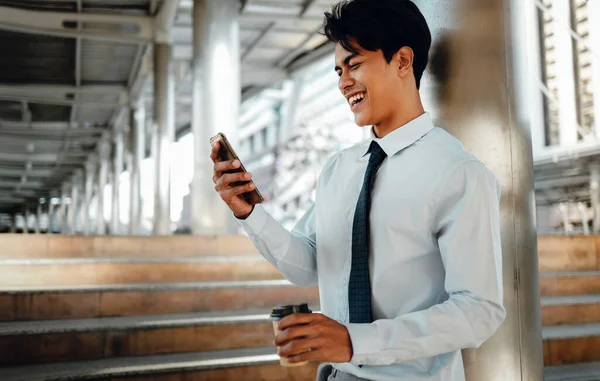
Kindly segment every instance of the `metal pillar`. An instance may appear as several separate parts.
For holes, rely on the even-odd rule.
[[[141,167],[145,152],[145,141],[146,133],[145,128],[146,118],[144,106],[139,106],[132,111],[131,116],[130,147],[131,154],[130,181],[130,202],[129,235],[136,235],[140,234],[142,216],[141,193]]]
[[[124,158],[124,135],[126,130],[126,126],[120,125],[115,128],[114,135],[113,180],[112,185],[112,192],[111,235],[121,235],[120,210],[120,176],[123,172]]]
[[[502,198],[500,202],[500,214],[504,305],[507,311],[506,319],[496,334],[477,349],[463,350],[463,356],[467,381],[543,381],[543,363],[537,253],[537,236],[535,226],[535,202],[533,184],[533,166],[528,103],[518,84],[528,80],[526,45],[522,43],[527,23],[521,0],[459,0],[448,2],[417,0],[416,4],[421,8],[432,29],[433,37],[444,30],[450,31],[448,79],[439,86],[445,86],[445,97],[441,105],[440,122],[447,131],[456,137],[496,175],[502,185]]]
[[[81,169],[77,169],[72,178],[71,197],[71,201],[68,213],[68,227],[67,234],[76,234],[77,230],[77,216],[79,211],[79,207],[81,186],[82,174],[83,174]]]
[[[527,38],[526,43],[528,62],[528,71],[530,74],[525,82],[516,85],[521,87],[520,91],[528,95],[527,100],[530,110],[530,114],[529,123],[531,132],[532,148],[534,157],[544,149],[546,140],[544,109],[543,99],[544,95],[540,87],[543,83],[542,76],[542,70],[539,27],[538,9],[534,1],[525,1],[521,7],[526,17],[524,21],[529,26],[526,31]]]
[[[105,235],[106,233],[105,217],[104,212],[104,190],[107,184],[108,180],[109,163],[111,151],[110,137],[106,135],[98,142],[99,168],[98,178],[97,201],[96,226],[96,235]]]
[[[156,143],[155,170],[154,215],[154,235],[171,235],[170,204],[170,187],[171,177],[170,173],[171,157],[171,146],[175,137],[175,120],[174,75],[172,65],[172,47],[167,44],[154,44],[154,118],[156,126]]]
[[[82,212],[83,234],[87,236],[91,234],[91,229],[90,210],[93,194],[94,188],[95,174],[97,170],[97,162],[98,160],[96,154],[91,154],[88,159],[85,166],[85,195],[84,199],[82,203]]]
[[[235,148],[239,118],[240,90],[240,64],[238,10],[238,0],[194,0],[193,13],[193,58],[192,62],[193,84],[192,107],[192,130],[194,137],[194,174],[191,186],[191,222],[193,234],[226,234],[235,232],[236,225],[232,224],[233,216],[225,204],[221,202],[213,188],[209,138],[218,132],[224,132]]]
[[[588,10],[589,46],[594,51],[591,55],[592,63],[592,78],[594,110],[595,126],[595,133],[598,138],[600,138],[600,1],[587,1]]]
[[[590,171],[590,194],[591,204],[594,211],[593,224],[592,230],[594,235],[600,234],[600,163],[591,163],[589,167]]]
[[[573,60],[573,40],[570,33],[571,23],[571,1],[553,1],[552,4],[551,14],[554,19],[553,27],[555,48],[556,66],[556,73],[558,84],[558,92],[557,99],[559,103],[560,137],[560,146],[567,146],[574,145],[577,141],[578,132],[577,127],[578,122],[577,117],[576,91],[575,80],[575,72]]]

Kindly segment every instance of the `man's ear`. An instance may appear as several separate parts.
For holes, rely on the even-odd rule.
[[[397,72],[400,77],[404,77],[405,76],[412,71],[413,62],[414,58],[414,52],[409,46],[405,46],[396,52],[396,59],[395,61],[397,65]]]

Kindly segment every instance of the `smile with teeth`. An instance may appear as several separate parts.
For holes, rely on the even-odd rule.
[[[359,103],[365,98],[366,94],[367,93],[360,93],[358,94],[353,96],[349,98],[348,97],[348,101],[351,107],[352,107],[358,103]]]

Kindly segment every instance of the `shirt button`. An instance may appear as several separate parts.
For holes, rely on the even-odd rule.
[[[347,282],[345,278],[342,280],[343,285],[346,285]]]

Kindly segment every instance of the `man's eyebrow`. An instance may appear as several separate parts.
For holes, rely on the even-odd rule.
[[[357,53],[352,53],[345,58],[343,62],[344,65],[347,66],[351,60],[360,55]],[[341,69],[340,67],[336,65],[334,69],[336,71],[342,70]]]

